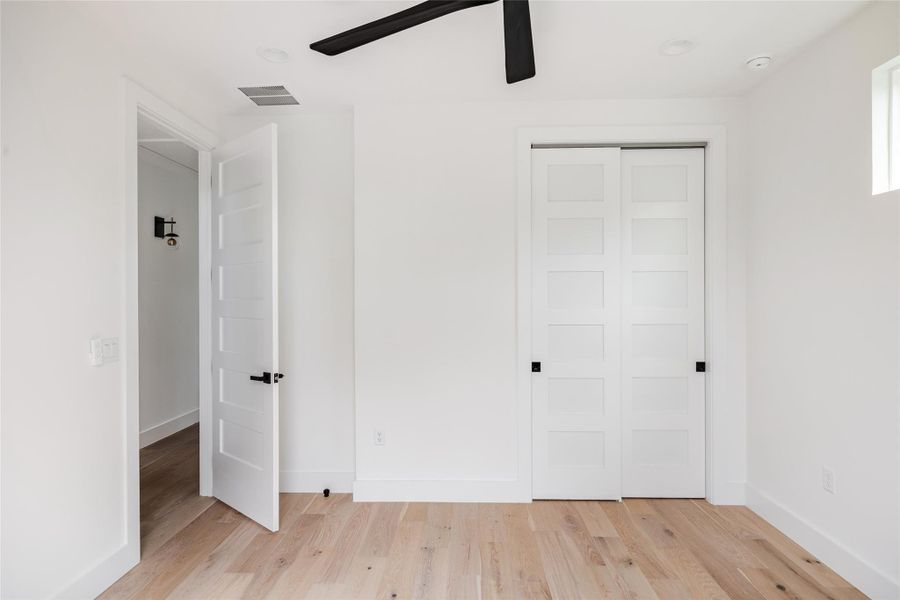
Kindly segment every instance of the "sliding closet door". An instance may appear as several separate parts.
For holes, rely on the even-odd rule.
[[[532,151],[533,331],[532,401],[533,413],[533,497],[537,499],[617,499],[621,497],[621,476],[619,390],[620,362],[620,174],[619,149],[536,149]]]
[[[705,379],[695,363],[705,360],[704,327],[704,149],[622,150],[622,375],[623,497],[705,497]]]

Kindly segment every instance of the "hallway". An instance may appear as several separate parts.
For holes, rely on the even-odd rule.
[[[140,505],[141,523],[141,541],[142,556],[149,556],[216,502],[214,498],[199,496],[199,425],[196,424],[142,449],[140,455],[141,499]]]

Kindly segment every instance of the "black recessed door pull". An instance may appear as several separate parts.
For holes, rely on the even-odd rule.
[[[251,375],[249,380],[262,382],[266,384],[272,384],[272,374],[269,372],[265,372],[260,376],[255,376]],[[277,383],[277,378],[276,381]]]
[[[531,363],[531,371],[534,373],[540,373],[541,371],[541,362],[536,361]]]
[[[695,371],[699,373],[706,372],[706,362],[704,361],[698,361],[697,363],[696,361]]]

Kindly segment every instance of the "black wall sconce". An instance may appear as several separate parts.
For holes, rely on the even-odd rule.
[[[179,236],[174,231],[174,227],[176,223],[175,219],[166,220],[162,217],[155,216],[154,219],[154,236],[165,240],[166,244],[171,248],[176,248],[179,242],[178,240]],[[170,231],[166,234],[165,229],[166,225],[170,225]]]

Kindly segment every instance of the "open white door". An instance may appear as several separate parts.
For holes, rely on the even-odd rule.
[[[212,152],[212,305],[211,309],[213,402],[212,411],[212,468],[214,496],[272,531],[279,528],[279,436],[278,383],[277,252],[277,153],[276,126],[271,124],[225,144]]]

